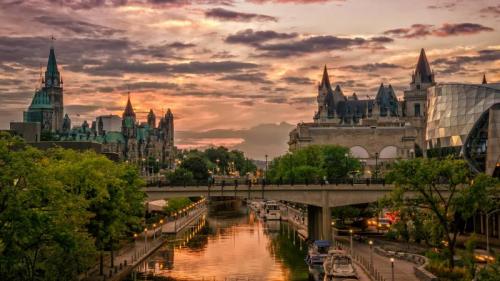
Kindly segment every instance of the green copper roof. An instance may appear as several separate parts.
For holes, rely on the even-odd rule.
[[[110,143],[125,143],[125,139],[122,133],[120,132],[107,132],[105,136],[105,142]]]
[[[39,90],[37,91],[36,91],[29,109],[52,109],[52,105],[51,105],[49,97],[47,93],[43,90]]]
[[[47,65],[47,69],[46,72],[52,76],[58,75],[59,73],[56,60],[54,48],[51,48],[50,50],[49,57]]]
[[[135,120],[131,117],[125,117],[124,119],[124,123],[125,127],[130,128],[132,128],[134,125]]]

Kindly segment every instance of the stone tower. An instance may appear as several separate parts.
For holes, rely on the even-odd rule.
[[[130,98],[130,93],[129,93],[126,107],[122,115],[122,133],[126,140],[131,139],[136,137],[136,115],[133,109]]]
[[[42,90],[47,93],[48,96],[53,109],[52,132],[63,132],[63,116],[64,112],[63,99],[63,81],[57,66],[56,58],[55,54],[54,47],[51,46],[48,60],[47,67],[45,72],[44,85]]]
[[[410,89],[404,92],[405,104],[405,115],[409,117],[425,117],[426,111],[427,89],[435,85],[434,74],[431,69],[425,53],[425,51],[422,47],[420,54],[414,73],[412,75],[412,79],[410,85]]]
[[[147,120],[148,126],[151,128],[156,128],[156,116],[151,108],[149,114],[148,112]]]

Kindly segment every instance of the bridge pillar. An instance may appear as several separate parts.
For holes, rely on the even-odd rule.
[[[313,240],[317,240],[321,239],[321,223],[322,219],[321,218],[322,214],[321,210],[322,208],[316,206],[310,205],[309,204],[307,208],[308,220],[307,226],[308,228],[308,238],[312,239]]]
[[[331,215],[331,210],[328,204],[328,191],[323,191],[322,198],[322,207],[308,205],[308,236],[310,239],[317,240],[319,239],[324,240],[332,240]]]

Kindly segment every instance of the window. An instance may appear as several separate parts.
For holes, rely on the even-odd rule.
[[[414,105],[414,116],[419,116],[417,117],[421,116],[421,108],[419,103],[415,104]]]

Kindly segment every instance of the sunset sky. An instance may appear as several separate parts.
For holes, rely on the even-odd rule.
[[[500,2],[496,0],[450,1],[351,0],[51,0],[0,0],[0,129],[8,128],[10,121],[20,121],[39,83],[40,65],[45,68],[53,34],[58,65],[63,77],[65,109],[75,125],[100,115],[112,113],[121,115],[130,88],[133,106],[141,120],[151,108],[159,115],[170,107],[175,117],[176,145],[182,148],[223,144],[244,150],[252,157],[262,159],[266,153],[272,156],[284,153],[287,148],[288,132],[298,121],[310,122],[316,108],[317,84],[326,63],[333,84],[340,84],[345,94],[350,95],[354,92],[360,97],[373,96],[381,82],[392,84],[400,97],[409,83],[420,49],[424,47],[438,82],[457,82],[480,83],[484,72],[489,81],[500,81]]]

